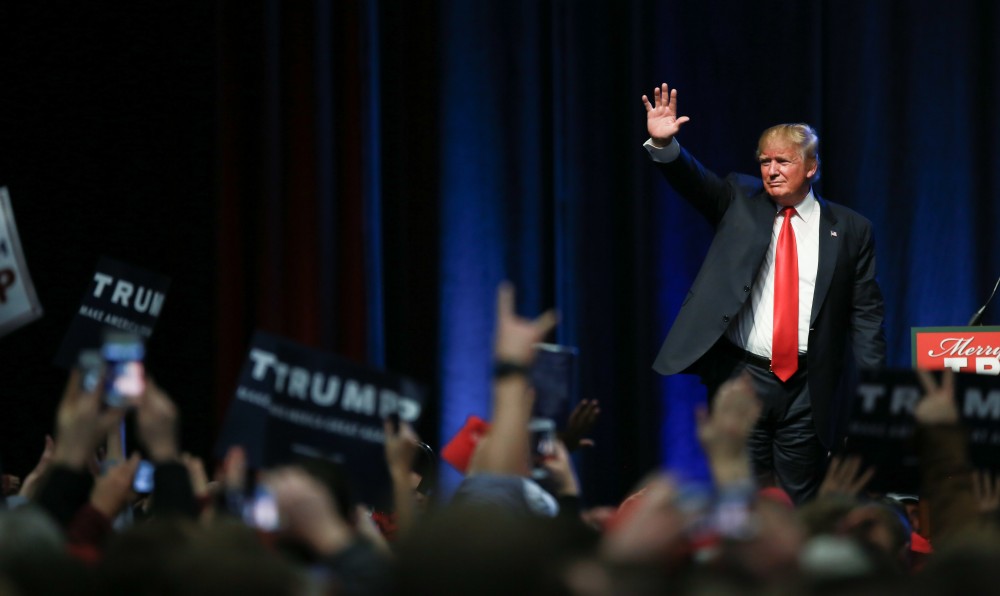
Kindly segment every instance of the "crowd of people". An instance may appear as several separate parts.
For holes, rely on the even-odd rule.
[[[56,416],[55,429],[36,468],[23,479],[4,477],[5,507],[0,514],[0,594],[486,594],[568,594],[883,593],[890,589],[929,594],[983,593],[991,589],[1000,560],[1000,538],[994,521],[1000,498],[994,479],[972,471],[955,402],[952,375],[921,374],[925,393],[915,412],[922,478],[918,505],[916,495],[875,495],[864,490],[873,473],[853,458],[833,459],[816,499],[797,506],[780,487],[757,486],[746,441],[762,408],[749,378],[743,374],[721,385],[709,410],[697,414],[697,434],[709,463],[713,486],[688,485],[664,471],[653,474],[616,508],[587,508],[567,447],[560,441],[541,464],[534,463],[528,427],[534,398],[526,374],[538,342],[557,324],[552,312],[531,320],[515,314],[513,289],[505,284],[498,292],[491,427],[473,454],[465,480],[448,500],[438,499],[423,477],[429,471],[415,464],[421,449],[413,429],[406,423],[385,421],[385,461],[392,480],[394,511],[379,516],[352,500],[350,482],[336,465],[309,460],[274,469],[250,471],[242,449],[232,448],[210,476],[201,460],[184,453],[178,439],[179,412],[167,394],[151,381],[133,409],[134,431],[147,459],[155,464],[153,492],[139,495],[133,487],[141,456],[124,452],[119,429],[126,410],[104,406],[100,388],[83,389],[78,371],[71,373]],[[579,447],[581,430],[597,418],[597,407],[586,402],[565,438],[570,447]],[[261,488],[273,497],[274,511],[249,513]],[[531,473],[533,464],[544,468],[543,478]]]

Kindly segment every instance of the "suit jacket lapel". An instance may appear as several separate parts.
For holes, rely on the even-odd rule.
[[[817,275],[809,326],[813,325],[822,305],[826,298],[831,282],[843,240],[843,235],[839,229],[838,222],[827,202],[818,196],[816,196],[821,212],[819,235],[819,250]]]

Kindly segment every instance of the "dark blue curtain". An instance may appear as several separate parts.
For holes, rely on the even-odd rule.
[[[1000,168],[998,101],[1000,10],[993,1],[865,0],[704,1],[660,0],[272,0],[160,3],[137,1],[122,9],[0,6],[0,75],[1,183],[10,185],[26,250],[48,316],[10,337],[1,345],[6,377],[3,454],[13,470],[28,471],[41,447],[61,381],[47,365],[98,254],[112,254],[173,276],[175,283],[151,353],[152,367],[173,383],[184,413],[186,444],[205,454],[212,440],[209,420],[229,399],[249,333],[259,326],[414,377],[429,387],[431,398],[419,431],[432,446],[446,441],[470,413],[487,414],[495,287],[502,278],[516,282],[520,312],[532,315],[554,305],[563,316],[554,340],[580,348],[581,397],[602,401],[596,447],[578,460],[587,495],[595,502],[616,502],[644,473],[662,466],[699,479],[706,474],[692,428],[692,410],[705,396],[695,379],[658,377],[649,368],[709,245],[712,230],[657,177],[641,147],[646,135],[640,96],[664,80],[680,89],[680,110],[691,118],[679,140],[716,172],[755,171],[753,152],[759,131],[777,122],[808,121],[822,135],[821,195],[859,210],[874,222],[892,365],[908,365],[910,326],[964,324],[1000,276],[996,173]],[[1000,320],[995,308],[986,312],[987,324]]]
[[[654,175],[640,146],[644,139],[644,114],[638,98],[664,79],[680,89],[680,110],[692,118],[679,139],[713,170],[755,172],[755,140],[763,128],[779,122],[806,121],[816,126],[822,138],[823,176],[817,190],[825,197],[855,208],[875,222],[881,283],[886,297],[890,364],[907,366],[910,326],[964,324],[997,277],[996,194],[991,174],[996,168],[997,10],[991,2],[957,2],[945,9],[933,2],[634,2],[442,2],[441,92],[437,109],[441,116],[441,323],[442,435],[453,433],[468,413],[485,409],[493,288],[505,276],[519,284],[522,311],[532,313],[553,304],[563,312],[558,339],[581,347],[583,397],[600,399],[604,407],[597,450],[584,465],[590,494],[611,499],[657,462],[695,478],[706,474],[692,429],[692,408],[704,399],[704,390],[691,378],[658,379],[648,368],[700,264],[712,231]]]
[[[523,1],[517,2],[442,2],[441,95],[439,99],[441,180],[440,318],[441,437],[451,437],[469,413],[488,414],[490,348],[495,287],[505,277],[517,285],[520,311],[530,316],[554,305],[563,317],[554,340],[580,347],[582,397],[600,399],[603,409],[600,447],[584,461],[585,479],[598,491],[619,485],[620,476],[633,478],[656,462],[654,429],[657,398],[650,392],[649,356],[655,332],[649,326],[650,284],[646,202],[640,189],[643,176],[632,90],[639,90],[640,48],[633,45],[639,16],[627,5]]]
[[[319,287],[345,301],[345,289],[362,287],[366,349],[355,354],[427,383],[433,397],[419,431],[431,444],[441,445],[473,414],[488,415],[490,356],[495,287],[504,278],[516,282],[520,312],[532,315],[554,305],[563,316],[554,340],[580,348],[581,397],[602,401],[596,448],[578,460],[588,496],[596,502],[616,502],[645,472],[664,466],[693,479],[707,476],[693,429],[693,409],[705,399],[703,388],[691,377],[660,378],[649,368],[712,239],[710,227],[657,177],[641,147],[646,135],[641,96],[663,80],[680,89],[680,110],[691,118],[679,140],[718,173],[756,171],[753,153],[760,130],[778,122],[807,121],[819,129],[823,162],[819,194],[866,214],[875,227],[891,365],[908,365],[910,326],[962,324],[986,296],[997,274],[996,193],[991,173],[997,169],[998,9],[990,2],[884,1],[770,1],[429,0],[421,3],[322,0],[282,3],[266,0],[253,23],[271,43],[248,80],[264,80],[278,99],[311,97],[281,117],[302,127],[301,135],[270,134],[284,144],[259,165],[295,166],[299,157],[315,162],[314,171],[292,168],[288,177],[317,176],[315,200],[306,184],[295,203],[321,202],[311,209],[322,231],[316,269]],[[343,333],[341,315],[319,317],[332,337]],[[310,40],[308,69],[294,56],[301,39]],[[337,281],[359,263],[365,264],[354,285]],[[358,205],[355,217],[343,217],[344,205]],[[240,51],[224,53],[238,69]],[[362,241],[342,242],[361,229]],[[253,46],[253,30],[240,41]]]

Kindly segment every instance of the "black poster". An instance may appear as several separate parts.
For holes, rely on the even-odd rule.
[[[76,365],[79,351],[100,348],[105,328],[113,328],[137,334],[147,341],[150,337],[163,307],[170,284],[168,277],[104,257],[99,261],[91,282],[81,300],[81,304],[55,357],[55,364],[63,368],[70,368]]]
[[[913,413],[924,392],[914,370],[882,370],[862,373],[861,381],[858,385],[847,430],[847,451],[861,455],[866,464],[876,466],[877,472],[872,484],[872,488],[889,492],[917,492],[919,485],[919,463],[914,439],[916,424]],[[957,374],[955,384],[956,401],[961,422],[966,429],[969,442],[969,457],[974,468],[1000,470],[1000,376]]]
[[[391,373],[371,369],[329,353],[319,351],[273,335],[257,332],[254,337],[216,450],[220,458],[231,445],[242,445],[246,451],[249,465],[254,468],[272,467],[308,457],[335,461],[347,469],[362,500],[373,505],[383,505],[391,487],[384,457],[383,419],[393,414],[413,424],[419,417],[423,402],[423,389],[407,379]]]

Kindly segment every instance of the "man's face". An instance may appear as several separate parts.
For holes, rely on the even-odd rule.
[[[814,159],[804,159],[798,146],[791,142],[780,138],[773,138],[766,141],[762,148],[758,159],[761,171],[761,177],[766,191],[779,205],[786,206],[795,205],[805,197],[810,187],[809,179],[815,174],[817,167]]]

